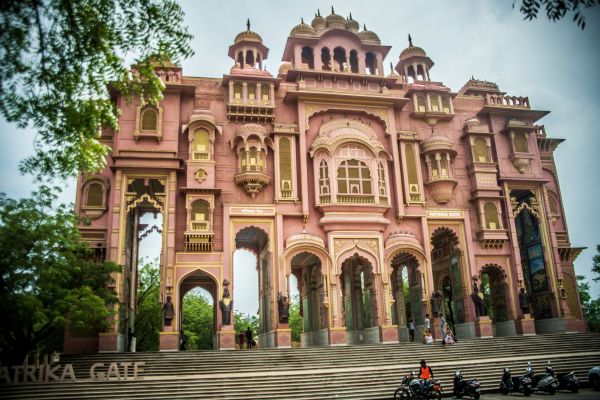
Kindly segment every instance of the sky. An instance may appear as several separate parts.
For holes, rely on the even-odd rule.
[[[396,64],[399,54],[407,45],[407,34],[411,34],[415,45],[423,48],[435,63],[431,71],[432,80],[442,82],[456,92],[471,77],[496,82],[502,91],[512,95],[529,97],[532,108],[552,111],[537,123],[545,125],[548,136],[568,139],[554,151],[572,246],[588,247],[575,262],[577,272],[591,278],[592,258],[600,241],[600,215],[597,204],[600,194],[597,162],[600,154],[600,78],[600,7],[587,12],[587,27],[583,32],[568,18],[556,23],[548,22],[543,15],[531,22],[525,21],[509,0],[461,0],[445,1],[423,0],[357,1],[270,1],[246,0],[207,2],[189,0],[180,2],[185,13],[185,21],[194,37],[192,44],[195,55],[182,63],[184,76],[220,77],[229,71],[233,63],[226,54],[237,33],[246,29],[246,20],[250,18],[252,30],[260,34],[270,51],[266,66],[273,75],[277,74],[285,42],[291,29],[303,19],[309,24],[318,8],[323,16],[330,14],[332,4],[337,14],[352,17],[380,36],[382,44],[393,46],[383,65]],[[17,173],[18,162],[31,153],[35,132],[31,130],[20,130],[0,119],[0,167],[2,171],[0,190],[13,197],[27,196],[34,187],[33,180]],[[256,275],[254,262],[249,255],[238,261],[249,279]],[[247,312],[256,312],[255,295],[250,293],[242,295],[235,308],[241,303],[246,304]],[[62,199],[67,202],[75,201],[74,184],[66,182]],[[592,283],[592,294],[600,296],[600,283]]]

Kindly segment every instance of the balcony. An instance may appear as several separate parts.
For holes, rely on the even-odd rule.
[[[370,194],[339,194],[336,196],[338,204],[375,204],[375,196]]]
[[[256,194],[260,193],[265,186],[270,183],[270,176],[266,172],[265,168],[255,165],[244,165],[236,174],[234,178],[235,182],[243,187],[246,192],[254,198]]]
[[[444,176],[440,177],[433,177],[424,184],[428,188],[429,192],[436,203],[440,204],[444,204],[448,202],[452,199],[454,189],[458,183],[455,179],[448,176]]]
[[[213,243],[214,233],[206,231],[197,231],[193,229],[187,231],[184,233],[185,239],[185,247],[186,251],[195,252],[208,252],[212,251],[213,247]],[[194,227],[194,223],[192,223],[192,228]],[[208,225],[205,221],[204,223]]]
[[[486,97],[486,105],[499,106],[521,108],[530,109],[530,106],[528,97],[514,96],[510,96],[498,94],[491,94],[487,93],[485,99]]]

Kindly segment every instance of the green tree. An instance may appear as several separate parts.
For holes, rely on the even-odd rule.
[[[190,290],[183,298],[183,313],[182,326],[184,333],[188,339],[186,350],[200,350],[213,349],[214,321],[214,306],[210,304],[206,297],[194,290]]]
[[[136,351],[159,351],[159,335],[162,326],[161,305],[159,298],[160,281],[158,259],[151,262],[142,262],[143,266],[139,270],[139,280],[137,298],[137,309],[136,313],[134,335],[136,338]]]
[[[300,315],[300,308],[299,306],[300,302],[299,295],[292,296],[292,298],[289,310],[289,325],[291,332],[291,340],[294,342],[301,342],[302,326],[302,318]]]
[[[600,244],[598,244],[596,248],[597,253],[593,258],[593,260],[592,271],[595,275],[593,279],[595,282],[600,281]]]
[[[600,4],[600,0],[521,0],[520,12],[524,15],[524,19],[531,20],[535,19],[542,8],[544,8],[548,19],[554,22],[560,20],[568,14],[573,14],[573,20],[582,30],[585,28],[586,22],[584,11],[592,7]],[[518,0],[513,0],[513,8],[514,8]]]
[[[580,300],[583,310],[585,318],[591,331],[596,332],[600,332],[600,298],[593,300],[590,293],[590,284],[583,275],[577,275],[576,277]]]
[[[115,303],[116,298],[107,287],[111,281],[110,274],[121,269],[113,262],[100,262],[95,260],[93,251],[81,240],[77,226],[79,221],[70,208],[64,205],[54,207],[55,191],[42,185],[29,199],[13,200],[0,193],[0,311],[2,327],[0,331],[0,357],[2,362],[21,363],[25,355],[34,350],[45,352],[61,349],[65,327],[75,333],[93,333],[107,326],[110,313],[108,305]]]
[[[0,8],[0,115],[22,128],[29,126],[37,130],[34,155],[21,163],[21,171],[34,173],[38,176],[62,177],[103,169],[109,148],[98,140],[101,127],[116,129],[119,112],[109,91],[116,90],[128,100],[134,95],[141,97],[144,102],[155,104],[162,98],[163,84],[153,72],[153,65],[166,63],[170,60],[178,62],[194,53],[189,45],[191,37],[183,23],[183,12],[175,0],[28,0],[22,1],[3,1]],[[133,60],[137,63],[137,73],[132,73],[126,64]]]

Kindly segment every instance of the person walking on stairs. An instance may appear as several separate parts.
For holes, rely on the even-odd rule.
[[[254,345],[253,334],[251,328],[250,329],[249,325],[245,333],[247,346],[247,349],[252,349],[253,343]]]

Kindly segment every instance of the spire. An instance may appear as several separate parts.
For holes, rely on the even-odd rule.
[[[332,15],[335,14],[333,4],[331,8],[331,13]]]
[[[409,47],[413,47],[412,39],[410,34],[408,34]]]
[[[349,20],[353,20],[352,15],[353,14],[349,13]]]
[[[250,28],[251,26],[249,18],[247,20],[247,31],[250,31]]]
[[[317,16],[320,17],[321,17],[320,11],[318,8],[317,12]]]
[[[390,67],[392,75],[394,72],[393,64],[394,63],[390,62]]]
[[[304,24],[304,21],[302,16],[301,19],[301,24]]]
[[[366,25],[367,24],[363,24],[363,30],[366,31],[367,30]]]

